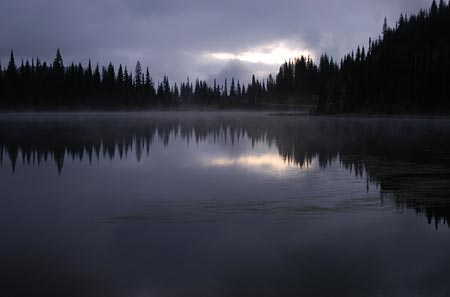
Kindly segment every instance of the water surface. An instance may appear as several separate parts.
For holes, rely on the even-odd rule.
[[[370,119],[267,115],[263,113],[168,113],[5,114],[0,116],[0,222],[2,238],[0,249],[0,296],[409,296],[450,296],[450,232],[448,225],[450,214],[450,119]]]

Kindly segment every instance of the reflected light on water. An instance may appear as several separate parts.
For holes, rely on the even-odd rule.
[[[292,163],[275,153],[267,153],[256,155],[257,154],[244,155],[236,157],[221,156],[206,158],[201,161],[205,166],[216,167],[243,167],[255,171],[259,173],[274,174],[281,174],[286,172],[290,170],[308,170],[314,167],[314,162],[303,167],[301,167]]]

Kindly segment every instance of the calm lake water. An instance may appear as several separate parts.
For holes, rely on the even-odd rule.
[[[263,113],[167,113],[150,113],[0,114],[0,296],[125,296],[130,297],[205,296],[450,296],[450,119],[370,119],[267,115]]]

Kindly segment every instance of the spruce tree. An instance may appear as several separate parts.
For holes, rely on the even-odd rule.
[[[4,103],[4,92],[3,88],[4,84],[3,80],[4,76],[3,73],[3,68],[0,60],[0,108],[3,107]],[[2,157],[0,151],[0,158]]]
[[[56,56],[53,63],[53,72],[58,75],[60,76],[64,75],[64,66],[62,56],[60,52],[60,50],[58,47],[56,54]]]
[[[120,63],[117,76],[117,83],[118,87],[122,90],[124,86],[124,75],[122,66]]]
[[[13,51],[11,49],[10,55],[10,59],[7,67],[6,74],[7,77],[15,78],[18,74],[17,71],[17,67],[15,63],[15,60]]]
[[[5,74],[5,86],[6,100],[5,105],[8,107],[12,107],[12,105],[14,105],[17,93],[18,81],[18,72],[17,67],[15,63],[15,60],[13,51],[11,49],[10,58]]]
[[[135,68],[135,77],[134,82],[136,89],[141,89],[142,85],[142,68],[140,62],[141,61],[137,61]]]
[[[230,97],[233,99],[235,99],[236,95],[236,91],[235,87],[234,76],[231,81],[230,90]]]

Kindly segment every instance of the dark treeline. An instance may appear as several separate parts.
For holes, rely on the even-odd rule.
[[[41,62],[38,58],[24,61],[17,65],[13,52],[6,67],[0,66],[0,109],[127,109],[168,108],[188,106],[209,106],[217,108],[254,107],[275,103],[280,104],[316,104],[318,113],[365,112],[448,112],[450,108],[450,5],[441,0],[438,5],[434,0],[429,10],[422,10],[416,15],[401,15],[395,27],[390,29],[385,19],[382,33],[377,40],[369,40],[369,48],[361,47],[347,55],[338,63],[325,54],[321,57],[318,65],[308,57],[302,57],[284,63],[275,77],[259,80],[253,76],[251,82],[245,85],[233,78],[220,82],[214,81],[211,85],[198,79],[193,82],[188,79],[179,85],[170,83],[168,77],[157,83],[153,81],[148,68],[144,70],[138,60],[134,69],[130,70],[120,64],[117,68],[111,63],[106,67],[92,66],[90,61],[86,68],[79,64],[64,65],[59,49],[53,63]]]
[[[112,62],[106,67],[92,66],[90,61],[86,68],[79,64],[64,65],[62,55],[58,49],[53,63],[41,62],[39,58],[23,61],[17,66],[12,50],[6,70],[0,66],[0,109],[8,110],[33,109],[140,109],[149,108],[168,108],[182,106],[212,106],[221,108],[255,106],[274,88],[274,83],[270,76],[267,81],[261,82],[253,76],[251,83],[245,86],[233,78],[220,84],[215,80],[212,86],[208,85],[206,81],[196,80],[192,82],[188,79],[179,86],[175,83],[171,85],[168,77],[164,76],[162,82],[155,84],[150,74],[148,67],[144,71],[139,61],[135,65],[134,73],[121,65],[116,69]]]
[[[382,33],[377,40],[370,39],[368,48],[358,47],[355,52],[348,54],[338,63],[325,54],[320,59],[318,67],[303,58],[290,62],[286,62],[281,68],[276,81],[277,96],[281,99],[291,97],[304,99],[307,95],[317,100],[317,112],[322,113],[340,113],[369,112],[396,113],[408,112],[419,113],[448,113],[450,109],[450,5],[441,0],[438,5],[434,0],[429,10],[422,10],[416,15],[401,15],[394,29],[390,28],[385,18]]]
[[[427,217],[430,223],[450,222],[450,189],[447,182],[450,172],[450,130],[448,121],[376,119],[309,118],[297,117],[291,121],[280,121],[279,117],[260,118],[247,115],[242,117],[219,115],[181,117],[168,114],[135,116],[123,115],[116,116],[84,116],[37,118],[25,116],[21,119],[11,116],[0,121],[0,163],[9,167],[14,171],[21,166],[54,162],[60,174],[68,158],[78,162],[82,160],[136,158],[140,160],[145,156],[152,158],[152,145],[159,143],[168,146],[177,139],[183,139],[186,143],[217,142],[237,143],[241,141],[262,142],[276,146],[279,154],[288,163],[304,168],[315,162],[324,170],[336,161],[359,177],[366,177],[368,187],[378,186],[386,199],[393,198],[399,208],[411,208]]]
[[[422,10],[416,15],[401,15],[394,28],[389,28],[385,18],[382,34],[377,40],[369,40],[369,46],[367,50],[363,47],[343,58],[338,68],[336,63],[325,61],[325,69],[329,70],[322,74],[328,77],[325,84],[321,85],[319,91],[320,99],[318,107],[319,112],[337,113],[342,112],[358,112],[362,111],[394,113],[403,112],[450,112],[450,5],[441,0],[438,5],[434,0],[430,10]]]
[[[42,62],[39,58],[23,61],[18,67],[12,51],[6,69],[2,68],[0,63],[0,110],[47,109],[125,109],[168,108],[184,106],[209,106],[219,108],[247,107],[253,108],[272,103],[278,104],[295,103],[312,104],[317,102],[317,96],[315,92],[320,85],[319,81],[325,79],[311,58],[302,57],[283,64],[275,78],[270,74],[267,79],[259,80],[253,75],[249,84],[245,85],[233,78],[224,80],[220,85],[215,79],[211,86],[205,81],[197,79],[193,82],[188,79],[179,85],[170,83],[168,77],[164,76],[162,82],[155,83],[147,67],[144,72],[139,61],[135,65],[134,73],[121,65],[116,69],[112,62],[106,67],[92,66],[90,61],[85,69],[81,64],[72,63],[69,67],[64,66],[62,55],[58,49],[53,63]],[[328,57],[324,56],[321,60],[329,64]],[[321,63],[321,68],[325,69],[325,64]]]
[[[147,67],[144,72],[139,61],[135,65],[134,73],[121,65],[116,69],[112,62],[106,67],[92,66],[91,61],[86,68],[79,64],[64,65],[62,56],[58,48],[55,59],[52,63],[42,62],[39,58],[23,61],[17,66],[12,50],[6,70],[0,66],[0,110],[43,109],[127,109],[170,108],[182,106],[208,106],[220,108],[247,107],[252,108],[267,104],[305,103],[310,104],[318,102],[316,92],[324,79],[322,70],[335,64],[325,56],[321,59],[320,68],[315,65],[312,59],[303,57],[284,63],[275,78],[270,74],[267,79],[259,80],[253,75],[250,83],[246,86],[234,78],[226,79],[220,84],[215,79],[211,86],[205,81],[197,79],[193,82],[188,79],[179,85],[170,83],[168,77],[164,76],[162,82],[155,83]]]

